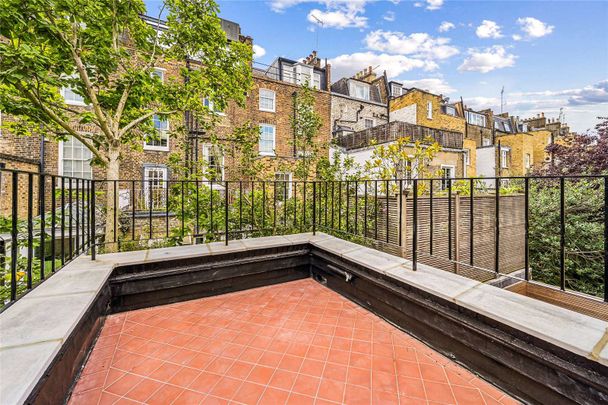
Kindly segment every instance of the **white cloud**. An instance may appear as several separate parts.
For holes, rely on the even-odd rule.
[[[266,54],[266,50],[261,46],[256,44],[254,44],[252,48],[253,50],[253,55],[254,59],[256,59],[262,57]]]
[[[452,23],[447,21],[443,21],[438,28],[438,31],[441,32],[446,32],[450,30],[455,28],[455,25]]]
[[[506,109],[510,114],[526,118],[534,116],[539,113],[544,112],[547,117],[557,118],[562,107],[566,115],[566,121],[573,130],[582,132],[593,127],[597,122],[597,116],[605,115],[606,107],[608,103],[608,78],[590,85],[578,88],[554,90],[507,92],[505,96],[506,104]],[[497,111],[500,109],[500,97],[464,97],[465,104],[476,109],[492,108]]]
[[[438,78],[423,78],[425,79],[411,80],[399,80],[407,88],[415,87],[436,94],[442,94],[444,95],[454,93],[456,90],[447,83],[444,79]]]
[[[392,11],[388,11],[383,17],[384,20],[391,22],[395,20],[395,13]]]
[[[444,0],[426,0],[424,1],[419,1],[414,3],[415,8],[416,7],[421,7],[426,6],[426,9],[431,11],[436,10],[441,8],[444,2]]]
[[[413,33],[409,35],[399,32],[377,30],[369,33],[364,40],[367,47],[372,50],[397,54],[408,55],[436,60],[447,59],[459,53],[456,47],[449,45],[451,39],[439,37],[435,38],[426,33]]]
[[[518,18],[517,23],[524,34],[523,36],[517,34],[513,35],[513,40],[532,39],[539,38],[548,35],[552,33],[555,27],[541,21],[535,18],[531,17],[526,17],[522,18]]]
[[[307,18],[309,22],[327,28],[335,28],[339,29],[348,28],[366,28],[368,19],[363,14],[365,11],[365,1],[342,2],[326,1],[327,9],[324,11],[315,8],[309,12]]]
[[[507,52],[507,50],[503,46],[497,45],[483,49],[468,48],[468,56],[458,68],[459,71],[475,71],[483,73],[487,73],[494,70],[513,66],[515,64],[516,56]]]
[[[434,70],[438,68],[437,64],[431,61],[427,61],[408,57],[403,55],[391,55],[384,53],[379,54],[372,52],[360,52],[351,54],[344,54],[328,60],[332,68],[332,77],[337,79],[343,77],[350,77],[364,67],[371,66],[382,73],[385,69],[389,78],[393,78],[403,73],[408,72],[414,69],[422,69],[428,71]]]
[[[483,20],[481,24],[476,29],[476,35],[480,38],[492,38],[497,39],[502,37],[501,31],[501,27],[495,22],[490,20]]]

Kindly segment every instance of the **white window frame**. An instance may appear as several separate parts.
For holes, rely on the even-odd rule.
[[[165,75],[166,69],[158,67],[154,67],[153,70],[153,72],[151,74],[160,78],[161,83],[164,83],[165,79]],[[156,74],[159,73],[160,73],[160,75]]]
[[[211,144],[203,144],[202,149],[203,158],[205,161],[208,167],[209,167],[209,157],[211,156],[214,146]],[[216,181],[223,181],[225,177],[225,158],[223,154],[221,156],[221,164],[220,162],[221,170],[221,180],[213,180]],[[207,179],[205,180],[209,180],[211,179]]]
[[[483,137],[482,140],[482,146],[490,146],[491,144],[491,139]]]
[[[524,164],[526,169],[530,169],[531,167],[531,155],[530,153],[526,153],[524,157]]]
[[[83,96],[82,101],[74,100],[67,100],[66,97],[66,90],[70,90],[71,92],[79,97],[81,97],[75,93],[74,92],[71,88],[66,87],[62,87],[61,90],[61,96],[63,97],[65,104],[69,105],[80,106],[87,106],[86,101],[85,103],[84,98]]]
[[[287,182],[286,186],[287,192],[287,199],[291,198],[292,194],[292,173],[290,172],[275,172],[274,179],[275,177],[275,182],[277,182],[277,184],[281,184],[283,182]],[[285,176],[288,178],[286,179],[278,180],[276,176]],[[283,195],[281,194],[278,199],[278,201],[283,201]]]
[[[58,175],[62,176],[66,175],[64,171],[64,165],[63,167],[65,153],[64,152],[65,141],[60,141],[58,149]],[[88,166],[90,170],[90,175],[89,179],[93,179],[93,169],[91,165],[89,160]],[[92,152],[87,148],[83,145],[84,150],[88,151],[91,155],[91,160],[93,157]],[[75,141],[81,143],[80,141],[72,136],[69,136]],[[69,177],[73,177],[72,174],[74,173],[70,173]],[[85,161],[84,158],[80,160]],[[82,176],[86,179],[87,177]]]
[[[396,84],[392,84],[391,87],[391,95],[394,97],[399,97],[401,94],[402,96],[402,87]]]
[[[500,168],[503,169],[508,169],[509,167],[508,157],[509,157],[510,148],[501,147],[500,152]]]
[[[154,203],[152,209],[154,210],[158,210],[165,207],[166,202],[165,200],[168,176],[168,169],[165,165],[149,164],[143,164],[143,179],[144,183],[143,188],[145,207],[147,209],[149,209],[150,203],[150,183],[149,170],[154,170],[162,172],[162,178],[157,180],[162,180],[160,183],[160,187],[154,187],[154,183],[151,188],[155,189],[162,190],[160,197],[162,203],[158,206],[154,207]]]
[[[285,82],[295,84],[297,83],[296,76],[295,67],[292,65],[287,64],[283,64],[281,65],[282,73],[282,80]]]
[[[433,105],[432,101],[428,101],[427,104],[427,119],[433,119]]]
[[[447,105],[445,107],[445,114],[451,116],[456,116],[456,111],[455,107]]]
[[[441,189],[443,190],[447,189],[447,181],[446,181],[448,178],[453,179],[455,178],[455,173],[456,167],[453,165],[443,165],[442,163],[441,168],[441,175],[442,173],[441,182]],[[450,176],[445,178],[444,174],[444,169],[449,169],[450,171]]]
[[[471,150],[467,148],[465,148],[464,151],[464,159],[465,165],[470,165],[471,163],[470,156]]]
[[[373,128],[375,126],[375,122],[374,118],[364,118],[364,128],[366,129]],[[366,123],[370,121],[371,121],[371,126],[368,127]]]
[[[260,88],[259,93],[259,109],[260,111],[271,112],[276,112],[276,92],[273,90],[262,88]],[[262,101],[263,99],[268,100],[272,99],[272,107],[264,107]]]
[[[314,67],[302,64],[297,64],[295,67],[296,83],[299,85],[303,85],[306,83],[312,87],[313,85],[313,68]]]
[[[220,116],[224,116],[225,114],[225,112],[218,110],[215,109],[214,102],[207,97],[204,97],[203,102],[203,104],[207,106],[208,108],[212,113],[213,114]]]
[[[369,85],[351,80],[349,84],[349,90],[350,96],[359,99],[369,101],[371,98],[371,90]],[[362,93],[363,97],[359,97],[357,94],[357,89],[363,89]]]
[[[170,123],[168,119],[166,119],[167,124],[167,128],[164,130],[158,130],[160,132],[161,136],[165,135],[167,139],[166,146],[158,145],[149,145],[145,137],[144,136],[143,145],[143,149],[149,151],[161,151],[165,152],[169,151],[170,147],[170,136],[169,138]],[[154,129],[157,130],[156,128]]]
[[[259,124],[260,132],[260,136],[258,144],[259,155],[264,156],[276,156],[276,126],[272,124],[262,123]],[[273,129],[272,150],[273,151],[262,151],[261,148],[262,135],[263,131],[263,127],[268,127]]]
[[[313,80],[312,87],[318,90],[322,89],[321,88],[321,74],[316,72],[315,73],[313,68]]]
[[[473,125],[479,126],[482,127],[486,127],[487,119],[485,115],[471,111],[465,111],[465,118],[467,123]],[[478,117],[481,121],[481,124],[477,121]],[[473,117],[475,117],[475,120],[473,120]],[[471,122],[474,121],[476,122]]]

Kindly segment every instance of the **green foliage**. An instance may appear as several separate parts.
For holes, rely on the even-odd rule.
[[[565,185],[566,239],[566,288],[572,290],[598,296],[603,296],[603,256],[604,252],[603,239],[603,187],[600,180],[590,179],[567,180]],[[559,181],[547,180],[541,181],[532,181],[530,189],[530,265],[533,279],[556,286],[560,286],[560,200]]]
[[[295,111],[291,121],[291,126],[294,133],[294,137],[292,144],[296,153],[296,160],[292,170],[295,178],[299,180],[307,180],[314,178],[315,174],[312,170],[320,157],[320,152],[327,146],[320,143],[316,138],[322,125],[322,118],[315,110],[315,98],[314,94],[315,90],[311,88],[309,84],[306,83],[300,87],[300,91],[295,95],[294,106]]]
[[[0,35],[6,40],[0,41],[0,109],[16,118],[7,125],[17,134],[26,135],[42,131],[61,140],[72,134],[94,153],[96,163],[108,164],[119,156],[109,152],[123,145],[139,149],[146,134],[155,134],[152,116],[176,117],[178,123],[184,111],[190,111],[207,127],[212,126],[216,117],[204,104],[203,97],[209,98],[217,109],[224,109],[231,100],[243,105],[246,91],[252,86],[250,64],[252,52],[247,44],[228,41],[220,25],[217,5],[212,0],[166,0],[164,8],[167,17],[166,30],[157,30],[139,17],[147,11],[142,0],[111,1],[45,0],[0,0]],[[160,79],[151,73],[163,61],[183,61],[191,59],[192,69],[181,68],[180,77]],[[65,87],[83,97],[88,107],[76,108],[65,103],[59,91]],[[81,132],[80,127],[83,123],[94,127],[93,131]],[[171,127],[177,136],[183,129],[179,124]]]

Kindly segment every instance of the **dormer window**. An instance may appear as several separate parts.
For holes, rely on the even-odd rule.
[[[352,81],[349,84],[349,91],[351,96],[360,99],[366,100],[370,100],[370,86],[365,83],[363,83]]]
[[[468,124],[484,127],[486,126],[486,116],[482,114],[470,111],[466,111],[465,113],[466,119]]]
[[[391,87],[391,95],[394,97],[398,97],[402,95],[402,87],[398,84],[392,84]]]
[[[455,116],[456,116],[456,111],[455,107],[447,105],[445,105],[444,108],[444,112],[446,115]]]

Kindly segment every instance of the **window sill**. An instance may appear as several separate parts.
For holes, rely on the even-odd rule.
[[[259,108],[259,111],[264,112],[276,113],[276,109],[267,109]]]
[[[168,152],[170,151],[169,147],[168,147],[148,146],[144,145],[143,150],[146,151],[155,151],[164,152]]]
[[[276,154],[272,152],[259,152],[259,155],[262,156],[272,157],[276,157]]]

